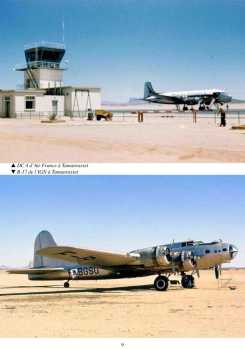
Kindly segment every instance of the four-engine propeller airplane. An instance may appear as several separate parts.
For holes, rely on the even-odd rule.
[[[179,274],[181,277],[181,283],[183,288],[194,288],[194,274],[199,275],[199,270],[214,269],[216,278],[219,278],[222,264],[230,262],[237,255],[238,250],[233,244],[216,241],[210,243],[206,243],[199,241],[186,241],[156,246],[148,248],[135,250],[125,254],[105,252],[95,250],[83,249],[66,246],[57,246],[51,234],[47,231],[43,231],[38,234],[34,244],[34,259],[33,268],[18,270],[9,270],[8,272],[12,274],[27,274],[30,280],[65,280],[64,287],[68,288],[70,280],[77,280],[106,279],[138,277],[153,275],[158,275],[154,282],[154,287],[159,291],[167,291],[170,282],[169,277],[173,274]]]
[[[145,82],[144,89],[144,100],[148,102],[156,103],[161,104],[173,104],[177,106],[184,105],[183,111],[188,108],[185,106],[199,105],[199,110],[205,110],[205,106],[209,106],[211,103],[215,104],[219,104],[228,103],[232,101],[232,97],[226,94],[225,91],[218,89],[211,89],[191,91],[167,92],[156,92],[153,88],[151,82]]]

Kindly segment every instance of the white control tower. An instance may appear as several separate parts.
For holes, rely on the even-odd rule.
[[[24,89],[39,89],[58,88],[63,86],[63,72],[66,68],[61,68],[61,62],[65,54],[65,46],[62,44],[58,44],[43,42],[31,45],[25,47],[26,66],[22,68],[16,68],[17,71],[24,71]]]

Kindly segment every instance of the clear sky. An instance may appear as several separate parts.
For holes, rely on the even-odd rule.
[[[245,237],[244,233],[245,221],[245,176],[114,176],[20,177],[0,176],[0,235],[1,239],[0,250],[0,265],[4,264],[10,266],[24,266],[33,258],[33,241],[40,230],[47,229],[52,233],[58,244],[70,245],[80,247],[124,252],[139,248],[168,243],[175,239],[175,241],[190,239],[209,241],[220,239],[233,243],[239,248],[239,254],[232,264],[245,266]]]
[[[0,7],[0,88],[15,88],[17,83],[23,83],[21,74],[11,70],[16,64],[24,62],[23,48],[25,44],[41,40],[54,41],[62,41],[62,17],[65,22],[65,40],[70,69],[65,75],[66,83],[86,85],[102,86],[103,100],[118,101],[127,101],[130,96],[143,96],[143,82],[149,79],[158,90],[175,90],[207,88],[224,88],[235,97],[245,98],[245,28],[244,24],[245,0],[239,0],[111,0],[2,0]]]

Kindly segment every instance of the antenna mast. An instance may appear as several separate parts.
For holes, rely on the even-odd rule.
[[[62,23],[62,41],[64,45],[65,42],[65,25],[64,18],[63,16]]]

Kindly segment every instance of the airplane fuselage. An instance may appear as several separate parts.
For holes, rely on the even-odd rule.
[[[159,95],[169,96],[174,97],[184,98],[191,97],[198,97],[215,94],[215,93],[219,94],[221,93],[225,93],[225,91],[224,90],[216,89],[204,89],[202,90],[196,90],[184,91],[166,92],[159,93]]]
[[[209,105],[212,103],[216,104],[227,103],[231,102],[232,97],[227,94],[224,90],[218,89],[211,89],[195,90],[185,91],[163,92],[156,92],[153,88],[151,82],[145,82],[144,101],[155,103],[163,104],[186,105],[197,105],[195,104],[204,105]]]
[[[127,278],[145,276],[163,273],[164,274],[176,272],[188,272],[188,271],[209,269],[215,266],[231,261],[237,253],[236,247],[228,243],[218,242],[205,243],[192,241],[182,242],[156,246],[137,250],[128,253],[129,256],[136,256],[137,258],[134,263],[127,266],[107,267],[103,267],[95,265],[77,265],[65,267],[63,271],[58,271],[42,274],[29,273],[28,278],[31,280],[89,280]]]

